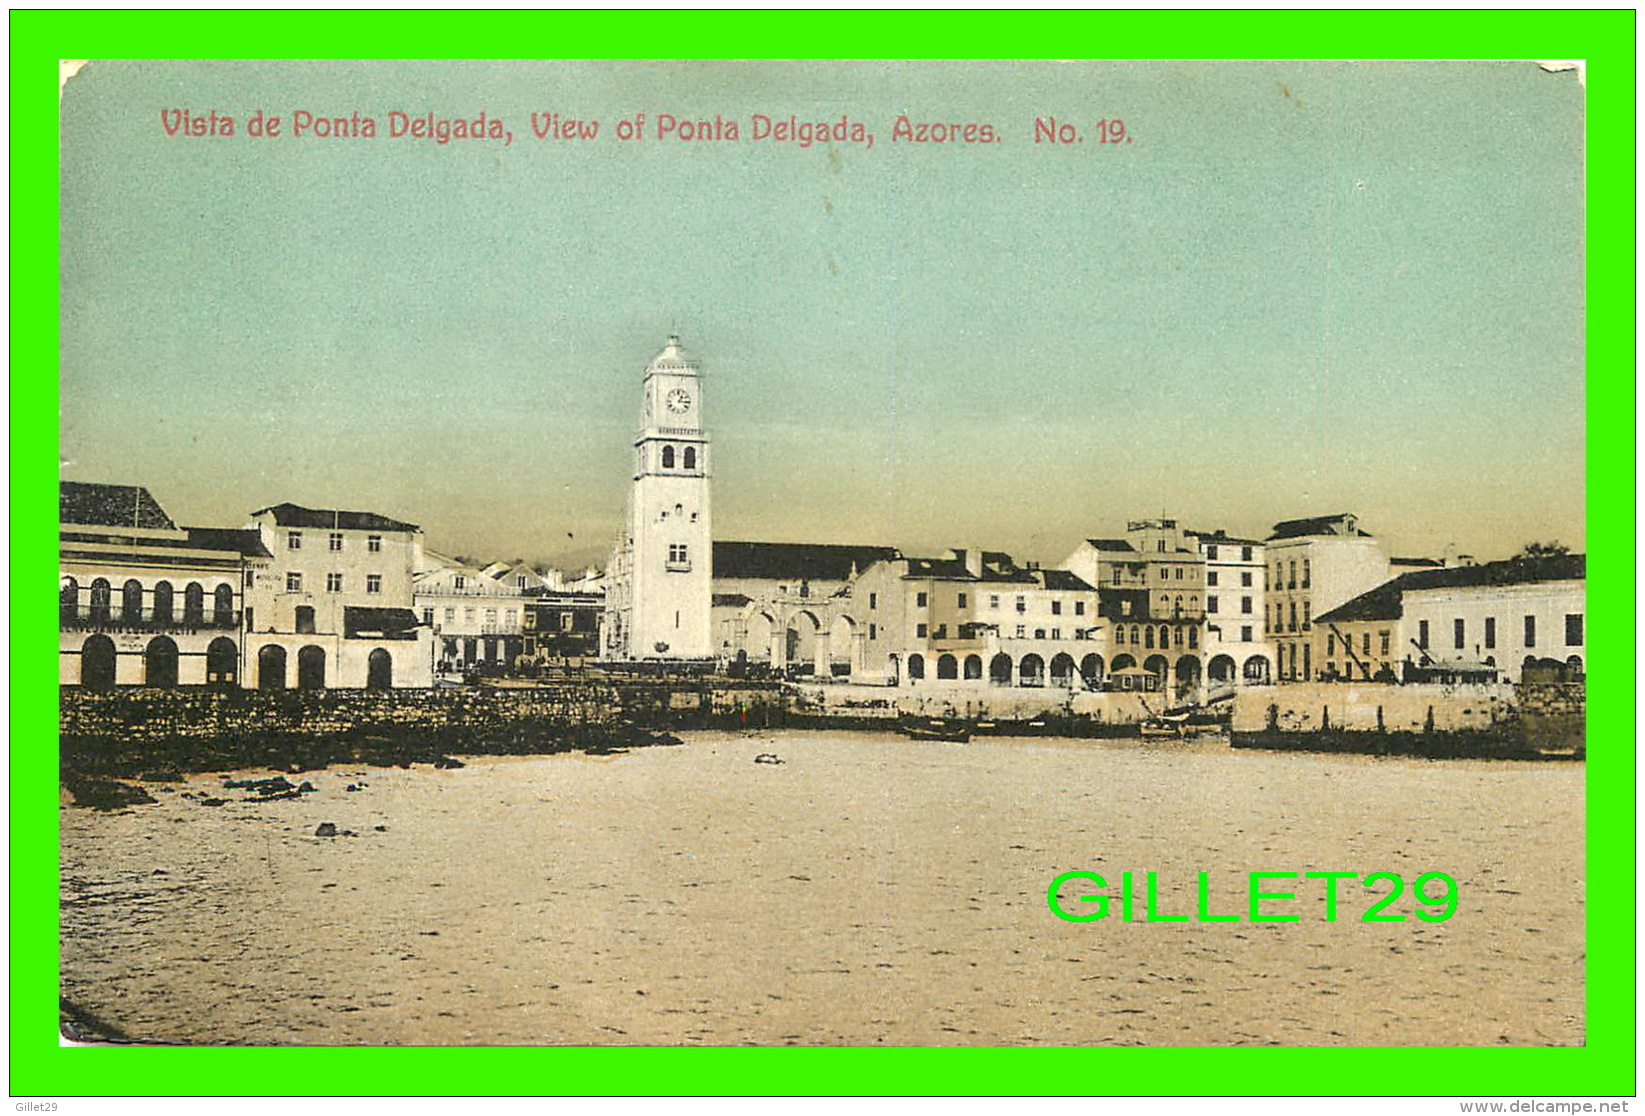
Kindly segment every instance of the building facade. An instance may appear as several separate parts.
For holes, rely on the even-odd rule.
[[[711,521],[709,439],[703,424],[700,366],[682,352],[674,336],[646,366],[643,374],[641,429],[634,443],[634,469],[625,525],[615,545],[609,570],[605,622],[602,634],[604,658],[616,661],[703,661],[715,656],[711,616]]]
[[[864,568],[897,555],[895,548],[851,545],[716,541],[713,545],[712,611],[718,658],[739,671],[751,666],[793,676],[854,677],[864,672],[867,630],[847,589]]]
[[[524,652],[524,619],[531,589],[517,587],[518,574],[505,567],[499,576],[435,552],[424,551],[424,567],[413,574],[412,605],[422,624],[432,632],[435,675],[447,677],[479,670],[502,672],[511,670]]]
[[[1313,619],[1384,583],[1389,577],[1389,560],[1379,540],[1359,528],[1357,518],[1349,513],[1278,522],[1266,542],[1265,559],[1269,569],[1267,632],[1277,654],[1277,681],[1306,681],[1316,676]]]
[[[1271,682],[1275,652],[1267,637],[1267,569],[1264,544],[1257,540],[1230,536],[1224,531],[1189,531],[1183,533],[1196,542],[1204,562],[1206,627],[1204,645],[1207,686],[1212,689],[1230,686],[1262,685]]]
[[[1410,681],[1491,674],[1504,681],[1519,683],[1528,670],[1570,678],[1586,676],[1585,555],[1558,555],[1408,572],[1319,616],[1312,636],[1321,678],[1357,681]]]
[[[119,686],[240,686],[245,676],[246,587],[268,569],[271,557],[256,530],[178,527],[144,487],[62,481],[60,485],[60,684],[104,689]]]
[[[896,686],[963,684],[1041,688],[1089,689],[1101,686],[1106,668],[1106,644],[1100,639],[1096,589],[1071,572],[1017,565],[1006,553],[961,547],[940,558],[893,557],[868,566],[846,591],[864,632],[862,680]]]
[[[263,689],[386,688],[425,687],[432,684],[432,636],[413,610],[414,574],[424,564],[421,528],[377,513],[309,508],[285,502],[253,512],[250,525],[272,557],[267,575],[257,575],[246,591],[247,684]]]
[[[1206,561],[1194,537],[1182,530],[1173,518],[1131,520],[1124,538],[1086,538],[1064,563],[1071,572],[1097,589],[1099,615],[1107,629],[1111,652],[1109,671],[1116,673],[1141,669],[1158,679],[1151,687],[1178,701],[1189,702],[1202,697],[1206,658]]]

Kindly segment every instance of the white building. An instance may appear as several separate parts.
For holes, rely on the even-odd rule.
[[[1585,624],[1585,555],[1557,555],[1409,572],[1318,616],[1313,634],[1314,654],[1321,676],[1359,681],[1476,675],[1488,668],[1504,681],[1519,683],[1530,666],[1571,679],[1586,675]]]
[[[853,677],[863,670],[867,628],[857,615],[847,588],[860,572],[876,562],[897,556],[896,548],[858,545],[716,541],[713,545],[712,609],[718,657],[729,664],[760,664],[774,671],[823,677]]]
[[[969,684],[976,686],[1087,689],[1102,685],[1108,649],[1097,616],[1097,592],[1090,584],[1068,571],[1016,565],[1008,554],[961,547],[940,558],[893,557],[871,564],[847,587],[849,614],[861,640],[859,681],[906,686]]]
[[[256,576],[246,591],[246,685],[267,689],[427,687],[432,684],[432,645],[413,608],[413,575],[424,562],[420,527],[371,512],[313,509],[285,502],[253,512],[251,525],[273,557],[269,574]]]
[[[1271,680],[1275,651],[1267,636],[1267,570],[1264,544],[1257,540],[1234,537],[1221,530],[1211,532],[1190,530],[1183,533],[1196,541],[1204,564],[1206,677],[1210,686],[1265,684]]]
[[[243,628],[247,620],[243,588],[267,569],[271,558],[256,530],[178,527],[144,487],[63,481],[60,485],[60,684],[102,689],[117,686],[239,686],[245,671]]]
[[[647,364],[643,373],[641,430],[635,441],[634,473],[625,526],[614,547],[609,572],[603,640],[604,657],[609,660],[705,661],[716,655],[711,620],[711,525],[709,440],[702,423],[701,377],[698,365],[680,350],[677,337],[670,336],[664,349]]]
[[[425,551],[425,567],[415,573],[413,581],[413,608],[433,634],[435,672],[442,675],[466,672],[482,665],[497,670],[509,669],[523,652],[524,620],[529,594],[541,590],[535,585],[520,587],[513,567],[502,566],[497,577],[482,569],[431,551]]]
[[[1340,514],[1279,522],[1266,542],[1268,634],[1278,653],[1278,681],[1305,681],[1315,677],[1312,619],[1389,580],[1389,559],[1380,541],[1359,528],[1355,515]]]

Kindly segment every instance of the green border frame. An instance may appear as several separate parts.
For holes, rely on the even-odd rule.
[[[713,1094],[857,1093],[910,1094],[1068,1093],[1182,1089],[1212,1095],[1346,1094],[1500,1096],[1609,1096],[1635,1093],[1635,261],[1635,12],[1594,12],[1069,13],[608,13],[239,13],[11,12],[11,536],[14,567],[29,585],[54,567],[58,293],[55,71],[60,57],[227,57],[251,50],[263,57],[491,57],[533,43],[580,57],[1040,57],[1061,51],[1131,58],[1523,58],[1587,60],[1588,509],[1590,686],[1588,811],[1588,1045],[1580,1048],[1378,1048],[1373,1070],[1362,1048],[931,1049],[614,1049],[62,1048],[55,1033],[57,972],[54,664],[37,652],[55,627],[55,596],[29,587],[11,608],[10,1095],[219,1095],[283,1085],[328,1095]],[[1525,158],[1536,158],[1535,136],[1526,136]]]

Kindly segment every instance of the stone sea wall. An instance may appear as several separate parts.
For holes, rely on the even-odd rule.
[[[1446,754],[1504,754],[1585,751],[1585,687],[1582,683],[1516,686],[1508,683],[1391,685],[1372,683],[1319,682],[1290,684],[1238,692],[1235,697],[1231,723],[1232,743],[1238,747],[1288,747]]]

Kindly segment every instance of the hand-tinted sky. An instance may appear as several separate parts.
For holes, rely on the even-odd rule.
[[[1575,76],[1524,64],[1171,64],[94,63],[69,82],[63,102],[63,476],[146,485],[185,522],[240,523],[251,509],[281,501],[376,510],[422,523],[433,547],[486,556],[601,560],[622,515],[643,364],[674,328],[707,372],[705,415],[716,441],[716,537],[886,543],[920,551],[970,543],[1058,562],[1086,535],[1116,533],[1129,517],[1169,513],[1192,525],[1263,534],[1278,519],[1349,510],[1402,553],[1505,555],[1532,538],[1583,546],[1582,90]],[[376,140],[248,139],[245,119],[254,111],[375,117]],[[505,120],[511,146],[386,137],[389,112]],[[866,123],[875,145],[751,142],[751,114]],[[988,146],[894,144],[900,112],[914,121],[989,121],[1003,140]],[[657,140],[657,114],[738,121],[740,142]],[[159,115],[172,107],[232,114],[235,137],[168,136]],[[586,144],[533,139],[532,111],[599,119],[600,139]],[[1082,145],[1034,144],[1034,118],[1055,117],[1086,130]],[[1132,143],[1101,145],[1094,125],[1123,118]],[[644,139],[617,141],[617,120],[645,112]]]

